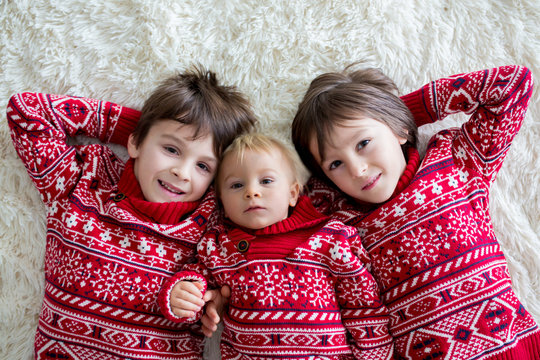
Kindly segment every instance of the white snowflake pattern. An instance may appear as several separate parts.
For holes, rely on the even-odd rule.
[[[53,203],[52,203],[48,210],[48,216],[51,216],[55,214],[58,210],[58,202],[56,201]]]
[[[261,264],[253,268],[253,274],[254,276],[249,279],[249,292],[258,299],[262,306],[268,307],[272,307],[283,304],[286,298],[291,295],[290,281],[287,278],[281,269],[274,265],[268,264]]]
[[[316,250],[322,247],[321,238],[319,235],[316,235],[314,238],[309,241],[309,245],[310,245],[312,250]]]
[[[332,259],[336,260],[341,259],[343,255],[342,248],[337,244],[335,244],[330,250],[330,252]]]
[[[69,218],[66,219],[66,225],[70,228],[77,225],[77,218],[76,214],[72,214]]]
[[[106,242],[111,240],[110,230],[108,228],[106,231],[100,234],[100,236],[102,240],[102,241]]]
[[[128,248],[131,244],[130,240],[129,240],[128,236],[126,236],[121,240],[120,241],[120,246],[123,248]]]
[[[437,183],[433,183],[432,192],[437,195],[438,195],[442,194],[443,188],[442,186]]]
[[[297,279],[297,283],[301,285],[303,289],[301,293],[303,297],[308,299],[312,306],[322,308],[326,308],[330,301],[330,296],[328,284],[328,280],[324,274],[316,269],[312,270],[310,269],[301,278]]]
[[[181,260],[182,258],[182,251],[178,250],[173,256],[174,256],[175,261],[177,261],[177,262]]]
[[[465,149],[464,151],[463,147],[459,146],[458,150],[456,152],[456,157],[467,160],[467,155]]]
[[[212,243],[214,242],[208,242],[207,245],[207,255],[210,255],[216,248],[214,244]]]
[[[394,212],[396,216],[403,216],[405,213],[405,208],[402,207],[397,204],[395,205],[394,206]]]
[[[379,228],[383,228],[386,224],[386,221],[378,220],[378,219],[374,221],[374,223],[375,227]]]
[[[71,161],[70,167],[70,171],[74,173],[76,173],[78,171],[78,167],[76,162],[74,160],[72,163]]]
[[[59,177],[57,180],[55,189],[62,192],[65,188],[65,179],[64,177]]]
[[[160,244],[156,250],[157,254],[161,257],[165,257],[163,256],[166,255],[167,251],[164,249],[164,245],[162,244]]]
[[[455,177],[451,177],[448,182],[448,185],[454,188],[457,188],[459,184],[458,183],[457,179]]]
[[[146,240],[142,240],[140,244],[138,246],[139,251],[144,254],[150,250],[151,248],[147,241]]]
[[[93,219],[89,219],[91,220],[87,221],[83,227],[83,231],[87,234],[93,230],[94,228],[93,223]]]
[[[417,191],[415,191],[415,197],[414,204],[416,205],[420,205],[424,203],[426,198],[426,195],[421,193]]]
[[[459,173],[459,178],[461,182],[467,182],[468,178],[469,175],[467,171],[463,171],[459,170],[458,175]]]

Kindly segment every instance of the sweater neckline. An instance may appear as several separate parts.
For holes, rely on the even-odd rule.
[[[146,201],[139,183],[134,174],[134,159],[131,158],[126,162],[125,167],[118,184],[119,193],[113,199],[120,206],[133,213],[139,218],[143,220],[164,224],[174,224],[179,222],[185,217],[193,212],[200,203],[200,201],[186,202],[166,202],[162,203]]]

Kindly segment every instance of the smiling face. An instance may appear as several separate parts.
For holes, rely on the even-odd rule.
[[[250,229],[260,229],[278,222],[288,217],[289,206],[295,206],[299,195],[300,185],[294,180],[294,176],[289,163],[278,149],[273,149],[269,152],[246,150],[241,161],[234,152],[226,154],[221,164],[221,170],[217,180],[219,189],[220,197],[226,216],[237,225]]]
[[[152,202],[185,202],[198,200],[203,196],[213,179],[217,166],[217,159],[214,153],[212,135],[207,135],[194,139],[195,127],[191,125],[186,125],[173,120],[162,120],[152,126],[142,143],[137,147],[131,135],[128,144],[128,154],[135,159],[134,166],[134,172],[146,200]]]
[[[324,158],[319,154],[317,141],[314,136],[309,147],[311,153],[327,177],[341,190],[358,201],[369,203],[383,203],[391,197],[406,166],[406,161],[401,146],[406,143],[406,139],[396,136],[386,124],[370,118],[362,118],[346,121],[341,125],[334,126],[324,147]]]

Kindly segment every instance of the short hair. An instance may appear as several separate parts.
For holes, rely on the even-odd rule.
[[[302,166],[297,154],[292,148],[290,148],[282,142],[270,136],[258,133],[247,133],[237,137],[225,150],[222,155],[222,159],[229,155],[234,155],[239,162],[242,162],[246,151],[262,152],[269,153],[273,150],[278,150],[288,163],[293,178],[293,182],[297,182],[302,187],[303,185]],[[218,195],[220,191],[219,187],[220,177],[222,169],[223,160],[219,165],[216,177],[216,184],[215,188]]]
[[[402,146],[405,154],[406,147],[416,147],[418,133],[416,124],[410,111],[405,104],[398,96],[397,87],[393,81],[378,69],[372,68],[357,70],[351,68],[356,64],[351,64],[341,72],[331,72],[320,75],[312,81],[303,99],[300,103],[292,124],[292,141],[304,165],[313,173],[325,179],[326,177],[320,166],[316,161],[310,151],[310,141],[316,136],[319,154],[324,158],[325,148],[328,143],[328,137],[334,126],[364,116],[370,117],[387,125],[394,134],[407,140],[406,144]]]
[[[177,74],[165,80],[156,88],[145,102],[142,109],[140,119],[133,133],[134,145],[140,146],[151,128],[155,123],[165,120],[174,120],[183,124],[195,126],[194,139],[204,135],[208,132],[212,134],[215,155],[219,158],[224,149],[240,134],[251,130],[255,125],[256,119],[248,99],[233,86],[220,85],[214,72],[205,69],[200,66],[193,66],[193,68],[183,73]]]

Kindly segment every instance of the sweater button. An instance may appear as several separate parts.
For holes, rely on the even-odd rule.
[[[113,198],[113,201],[118,202],[119,202],[127,197],[126,196],[126,195],[122,193],[120,193],[116,194]]]
[[[237,245],[237,250],[242,253],[243,253],[247,251],[249,247],[249,242],[246,240],[240,240]]]

